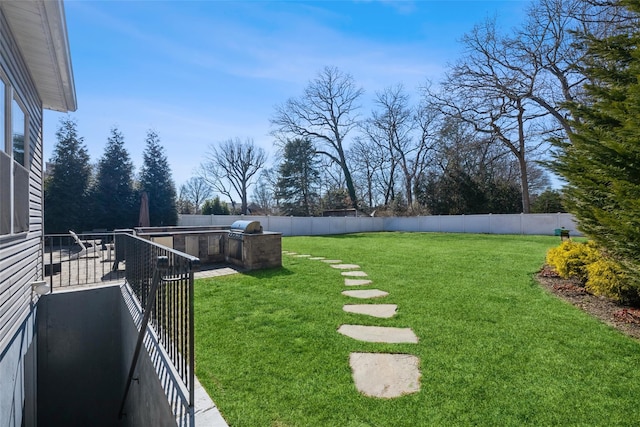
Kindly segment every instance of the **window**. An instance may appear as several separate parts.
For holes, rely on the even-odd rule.
[[[12,95],[14,91],[0,72],[0,235],[14,234],[28,231],[29,227],[29,156],[27,130],[28,126],[28,116],[20,101]]]
[[[4,133],[5,127],[6,115],[5,111],[6,95],[6,85],[2,77],[2,73],[0,71],[0,152],[7,152],[7,148],[4,139],[5,131]]]
[[[5,107],[7,97],[6,93],[7,89],[1,73],[0,75],[0,235],[9,234],[11,231],[11,184],[11,158],[7,152],[8,150],[5,139],[5,124],[7,116]]]
[[[14,160],[21,166],[26,167],[25,158],[25,128],[26,124],[25,119],[25,114],[22,108],[15,99],[12,102],[11,114],[12,120],[12,155]]]
[[[11,106],[11,116],[12,120],[11,135],[13,166],[13,233],[27,232],[29,228],[29,176],[27,156],[28,156],[26,132],[27,124],[26,115],[23,108],[17,100],[13,99]]]

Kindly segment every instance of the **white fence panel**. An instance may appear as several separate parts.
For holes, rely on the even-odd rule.
[[[492,215],[463,215],[464,227],[464,233],[491,233],[491,229]]]
[[[291,234],[295,236],[296,235],[311,235],[312,231],[311,218],[305,217],[290,217],[291,223]]]
[[[416,232],[420,231],[420,221],[419,217],[386,217],[384,223],[384,231],[393,231],[412,232]]]
[[[207,215],[179,215],[178,225],[183,226],[204,226],[213,225],[211,222],[211,216]]]
[[[440,230],[438,231],[444,232],[448,232],[461,233],[465,232],[464,223],[465,217],[462,215],[458,216],[440,216]]]
[[[266,226],[264,223],[262,228],[266,231],[280,232],[285,236],[291,236],[295,234],[293,234],[292,217],[269,216],[265,217],[267,221]]]
[[[523,224],[522,226],[523,234],[545,234],[552,233],[556,228],[560,228],[558,225],[558,214],[533,214],[531,215],[523,216]]]
[[[441,232],[441,223],[440,216],[423,216],[419,217],[419,221],[420,226],[419,231],[424,232]]]
[[[491,216],[491,228],[490,233],[495,234],[522,234],[522,214],[497,214]],[[551,230],[550,233],[544,233],[547,234],[553,234],[553,230]]]
[[[380,231],[431,232],[485,233],[494,234],[522,234],[553,235],[555,229],[563,227],[570,231],[573,236],[581,234],[577,229],[574,217],[570,214],[491,214],[487,215],[431,216],[411,217],[295,217],[267,216],[187,215],[179,215],[179,226],[229,226],[235,221],[241,219],[259,221],[265,231],[281,232],[284,236],[303,235],[325,235]]]
[[[558,214],[557,224],[556,228],[560,228],[564,227],[565,229],[570,230],[571,235],[583,235],[577,228],[577,223],[572,215],[564,214]]]
[[[358,227],[356,232],[367,232],[384,231],[384,219],[379,217],[361,217],[359,218],[352,218],[352,220]]]

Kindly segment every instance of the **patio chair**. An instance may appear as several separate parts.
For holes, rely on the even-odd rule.
[[[72,236],[75,242],[79,245],[81,249],[78,253],[71,254],[69,260],[78,259],[81,257],[90,256],[88,255],[93,254],[97,257],[96,253],[99,249],[99,246],[95,240],[81,240],[76,233],[71,230],[69,230],[70,235]]]

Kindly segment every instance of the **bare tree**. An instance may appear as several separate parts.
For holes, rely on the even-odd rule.
[[[213,195],[211,187],[200,175],[195,177],[192,177],[181,186],[179,192],[179,199],[187,202],[195,209],[195,214],[199,214],[202,203]]]
[[[266,154],[262,148],[256,147],[252,139],[248,138],[243,142],[238,138],[223,141],[218,146],[211,144],[203,162],[199,169],[199,176],[216,191],[230,198],[232,204],[235,211],[235,197],[239,197],[241,202],[241,213],[246,215],[248,190],[252,183],[251,179],[262,167],[266,160]]]
[[[195,214],[196,210],[192,202],[189,201],[184,194],[185,189],[183,184],[179,189],[178,193],[178,197],[176,201],[177,211],[178,209],[178,214]]]
[[[277,198],[275,189],[277,181],[277,175],[275,169],[262,169],[260,173],[259,178],[253,193],[253,201],[268,215],[272,214],[279,209],[279,201]]]
[[[349,162],[353,165],[354,181],[361,195],[361,199],[365,200],[368,207],[372,208],[380,204],[384,204],[383,197],[385,193],[386,184],[380,177],[388,166],[388,152],[367,138],[357,137],[353,145],[348,152]]]
[[[549,132],[543,119],[549,112],[532,100],[530,96],[536,82],[537,72],[532,71],[520,56],[513,54],[513,40],[497,33],[494,20],[487,20],[484,24],[476,26],[472,31],[464,36],[463,41],[466,48],[466,56],[452,67],[446,76],[439,94],[434,93],[429,89],[425,89],[425,101],[434,105],[444,113],[465,121],[473,126],[477,132],[483,133],[502,144],[512,153],[519,165],[522,197],[522,212],[529,213],[530,195],[527,167],[529,155],[539,149],[546,141],[544,136]],[[522,69],[527,69],[531,74],[524,73]]]
[[[357,207],[357,197],[346,155],[345,140],[349,132],[357,126],[358,122],[356,111],[359,107],[357,103],[363,93],[363,89],[357,87],[351,75],[342,72],[334,67],[325,67],[314,80],[309,83],[305,89],[303,95],[297,98],[291,98],[284,104],[277,107],[271,123],[274,128],[273,133],[278,139],[285,141],[293,137],[307,138],[315,144],[317,153],[325,156],[341,168],[353,207]]]
[[[320,157],[319,169],[320,173],[319,186],[321,196],[322,196],[331,191],[335,192],[338,189],[345,189],[346,185],[342,168],[327,157]]]
[[[567,138],[572,131],[570,124],[571,114],[566,107],[568,103],[580,100],[584,96],[583,86],[588,81],[581,68],[585,55],[585,47],[581,40],[581,35],[590,34],[600,38],[619,32],[631,18],[626,10],[617,1],[583,0],[539,0],[531,4],[527,14],[527,21],[514,35],[511,41],[511,55],[515,60],[511,64],[525,78],[533,83],[528,97],[546,111],[558,124],[556,137]]]

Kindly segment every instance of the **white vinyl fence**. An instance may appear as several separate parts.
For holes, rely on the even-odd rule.
[[[395,231],[416,232],[436,232],[504,234],[553,235],[555,230],[563,227],[570,231],[571,235],[582,235],[577,229],[573,215],[564,213],[555,214],[499,214],[439,216],[399,217],[298,217],[270,216],[190,215],[180,215],[178,226],[230,226],[236,219],[259,221],[265,231],[281,232],[285,236],[342,234],[364,232]]]

